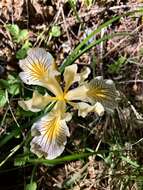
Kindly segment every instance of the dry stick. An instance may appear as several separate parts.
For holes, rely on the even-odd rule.
[[[13,25],[14,23],[14,15],[13,4],[11,0],[11,19]]]
[[[21,132],[21,133],[23,136],[24,137],[25,137],[24,134],[23,134],[19,124],[14,114],[10,105],[10,101],[8,97],[7,90],[6,92],[6,96],[8,104],[8,107],[15,122],[18,128],[20,128]]]
[[[138,8],[142,8],[143,7],[143,3],[134,3],[132,4],[128,4],[124,5],[114,6],[110,7],[109,10],[113,10],[112,11],[120,9],[128,9],[126,8],[130,9],[135,10]],[[93,6],[93,11],[95,9]],[[102,8],[105,9],[107,8]]]
[[[111,11],[123,9],[128,8],[133,10],[131,11],[137,10],[135,9],[142,8],[143,7],[143,3],[138,4],[138,5],[134,3],[134,4],[128,5],[124,5],[109,7],[108,10],[113,10]],[[98,13],[105,11],[107,9],[105,8],[100,8],[96,6],[95,6],[92,8],[91,9],[88,13],[82,13],[78,16],[83,17],[91,15],[95,15],[93,14]]]
[[[27,18],[27,28],[29,28],[29,9],[28,0],[26,0],[26,6]]]
[[[126,81],[123,81],[117,82],[121,84],[128,83],[133,83],[134,82],[139,83],[137,82],[143,83],[143,80],[130,80]]]
[[[64,14],[63,7],[61,7],[61,13],[62,15],[65,28],[65,29],[69,43],[69,44],[71,48],[71,43],[69,34],[68,30],[67,25]]]
[[[108,10],[112,10],[113,11],[127,8],[130,9],[132,10],[130,11],[138,10],[136,9],[141,8],[143,7],[143,3],[138,3],[140,4],[133,3],[135,4],[127,5],[115,6],[108,8]],[[91,15],[95,16],[95,13],[100,13],[106,10],[106,8],[100,8],[97,6],[93,6],[95,7],[91,8],[91,10],[85,13],[86,12],[81,13],[83,12],[79,13],[79,17],[82,18],[90,16],[93,16]],[[73,25],[73,22],[77,21],[76,20],[76,18],[74,17],[68,17],[70,18],[66,18],[66,23],[67,21],[69,25]],[[62,22],[57,23],[59,24],[63,24],[63,20]]]
[[[57,23],[58,20],[61,12],[62,11],[62,7],[59,7],[59,10],[55,17],[55,20],[52,25],[55,25],[53,24]],[[46,42],[48,45],[52,37],[50,34],[48,40],[46,40]]]
[[[125,41],[129,39],[129,38],[127,35],[124,39],[120,40],[118,44],[113,47],[110,51],[105,54],[104,58],[107,56],[111,53],[115,51],[120,45],[121,47],[121,44],[125,42]],[[132,35],[134,34],[143,27],[143,24],[139,26],[134,30],[129,34]],[[122,47],[123,49],[123,46]]]
[[[45,24],[43,27],[44,29],[42,30],[44,30],[38,37],[35,43],[34,44],[34,48],[37,44],[40,46],[43,40],[42,35],[46,32],[44,31],[48,31],[46,28]],[[49,28],[52,24],[53,26],[56,22],[57,23],[59,17],[61,12],[61,8],[59,8],[59,9],[54,18],[55,18],[55,21],[51,24],[50,24]],[[53,36],[49,35],[49,38],[45,40],[45,44],[46,42],[48,44],[50,41],[52,37]],[[38,27],[38,29],[39,29],[39,28]],[[38,44],[38,43],[39,43],[40,44]]]
[[[128,102],[133,112],[137,119],[138,120],[143,120],[143,117],[139,114],[135,108],[131,103],[129,100]]]
[[[10,152],[8,156],[0,163],[0,167],[14,154],[15,154],[20,147],[22,145],[16,145]]]
[[[142,140],[143,142],[143,138],[140,139],[134,143],[130,145],[133,146],[141,142]]]
[[[104,47],[104,43],[103,40],[100,44],[100,61],[99,65],[101,74],[103,77],[103,61]],[[102,39],[105,33],[105,29],[106,30],[104,27],[101,31],[100,35],[101,39]]]

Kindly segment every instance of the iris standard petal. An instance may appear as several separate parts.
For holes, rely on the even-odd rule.
[[[23,81],[25,83],[31,85],[37,85],[44,86],[45,88],[45,84],[47,80],[49,67],[53,67],[54,63],[54,59],[53,59],[52,55],[45,50],[41,48],[32,48],[28,51],[27,55],[28,54],[26,58],[22,60],[19,61],[19,65],[24,72],[22,72],[20,73],[20,77]]]
[[[93,110],[93,106],[89,105],[88,103],[82,102],[77,103],[71,102],[67,102],[76,110],[78,110],[78,116],[86,117],[88,113],[92,111]]]
[[[76,100],[83,101],[87,99],[87,93],[88,89],[87,89],[86,85],[81,85],[83,86],[80,86],[74,89],[68,91],[65,96],[65,99],[68,101]]]
[[[102,116],[104,113],[104,109],[103,105],[99,102],[97,102],[94,106],[93,111],[94,109],[94,113],[95,112],[100,116]]]
[[[53,159],[60,155],[63,151],[65,147],[65,145],[67,141],[66,137],[70,135],[69,132],[66,122],[64,119],[61,119],[61,116],[53,112],[50,112],[49,114],[43,117],[32,126],[32,132],[34,129],[34,135],[36,129],[39,133],[39,135],[34,137],[32,141],[31,142],[31,151],[37,155],[46,157],[48,159]]]
[[[117,93],[116,90],[115,85],[107,80],[108,81],[101,79],[94,79],[90,81],[87,85],[87,89],[88,89],[87,93],[87,97],[89,101],[93,104],[97,103],[95,102],[100,102],[104,107],[105,108],[111,110],[113,110],[117,105],[117,100],[116,102],[117,97]]]
[[[79,81],[80,78],[78,74],[77,73],[77,65],[75,64],[68,66],[65,68],[64,75],[65,87],[64,91],[67,92],[67,91],[73,83]]]
[[[100,117],[101,116],[104,114],[104,107],[98,102],[94,105],[93,106],[88,104],[89,103],[81,102],[77,103],[69,102],[69,104],[73,106],[75,110],[76,108],[78,111],[78,116],[86,117],[88,113],[93,112],[97,113]]]
[[[37,92],[39,91],[35,91],[34,90],[32,99],[27,100],[25,101],[23,100],[18,102],[18,103],[20,106],[21,107],[26,111],[38,112],[45,108],[48,104],[49,103],[55,100],[55,98],[50,96],[46,93],[44,96],[39,93]]]
[[[79,74],[80,79],[79,82],[80,85],[83,84],[88,77],[91,71],[88,67],[85,67]]]

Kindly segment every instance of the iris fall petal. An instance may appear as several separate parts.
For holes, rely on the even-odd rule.
[[[22,60],[19,61],[19,65],[24,72],[22,72],[19,74],[20,78],[24,81],[24,83],[31,85],[38,85],[46,87],[45,86],[45,84],[47,80],[48,74],[48,70],[50,66],[51,68],[54,63],[54,60],[51,54],[47,52],[42,48],[32,48],[28,51],[27,55],[28,54],[26,58]]]
[[[42,156],[46,157],[48,159],[53,159],[60,155],[64,150],[65,146],[65,145],[67,141],[66,137],[70,135],[69,132],[66,122],[64,119],[61,119],[61,116],[55,113],[50,112],[49,114],[43,117],[33,125],[32,130],[33,131],[34,129],[34,135],[36,129],[39,133],[39,135],[34,137],[32,141],[31,142],[31,151],[41,157]]]
[[[87,97],[90,102],[94,104],[97,102],[100,102],[103,106],[104,107],[108,110],[114,110],[117,105],[116,99],[117,97],[117,93],[115,87],[115,85],[110,82],[107,80],[108,81],[101,79],[94,79],[90,81],[87,85],[87,89],[88,89],[87,93]]]

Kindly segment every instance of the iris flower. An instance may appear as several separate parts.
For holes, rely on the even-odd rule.
[[[63,82],[61,78],[61,74],[56,66],[53,58],[51,54],[47,52],[42,48],[31,48],[28,52],[27,57],[19,62],[20,67],[23,71],[19,75],[23,82],[29,85],[36,85],[41,86],[47,89],[47,92],[43,95],[35,90],[31,99],[24,101],[25,100],[19,101],[19,105],[26,111],[38,112],[42,110],[51,103],[54,105],[53,109],[36,122],[33,125],[31,131],[33,138],[31,142],[31,151],[39,157],[43,156],[47,159],[53,159],[60,155],[64,150],[67,139],[70,135],[67,123],[71,118],[72,116],[71,112],[67,112],[67,105],[73,106],[73,109],[78,110],[78,116],[86,117],[89,112],[95,112],[98,116],[102,116],[105,110],[108,111],[113,111],[117,105],[116,103],[117,93],[114,84],[112,80],[105,80],[104,81],[102,77],[98,77],[88,82],[87,79],[90,73],[90,69],[87,67],[78,74],[78,68],[76,64],[71,65],[66,67],[63,76]],[[77,87],[73,88],[75,83]],[[50,90],[50,94],[48,93]]]

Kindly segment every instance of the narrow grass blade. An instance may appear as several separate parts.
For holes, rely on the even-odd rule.
[[[94,45],[89,44],[91,45],[88,46],[86,45],[87,43],[91,38],[100,32],[101,32],[102,29],[107,27],[124,16],[130,16],[135,14],[136,13],[142,13],[143,11],[143,9],[141,9],[131,12],[129,12],[119,16],[116,16],[104,23],[100,25],[97,29],[92,32],[83,40],[82,41],[72,52],[66,59],[60,67],[59,69],[61,73],[62,72],[63,72],[66,66],[70,65],[71,64],[80,56],[85,52],[91,48],[95,45],[101,43],[103,40],[103,39],[99,41],[97,40],[96,40],[92,42]],[[84,45],[85,46],[86,46],[85,49],[84,51]],[[108,39],[111,39],[109,38],[105,37]],[[82,52],[82,53],[80,52],[81,50]],[[83,50],[80,49],[82,49],[83,47]]]
[[[83,49],[84,50],[79,51],[79,53],[77,53],[74,57],[72,61],[74,62],[76,60],[82,55],[96,45],[97,45],[104,41],[114,38],[116,36],[122,36],[129,35],[129,33],[115,33],[111,35],[107,35],[102,38],[95,41],[94,41]]]
[[[25,143],[29,142],[31,140],[31,136],[29,132],[27,135],[27,136],[19,145],[15,146],[5,158],[5,159],[0,162],[0,167],[10,158],[21,148],[24,144]]]
[[[12,131],[12,132],[4,137],[0,140],[0,148],[10,140],[15,136],[19,135],[21,132],[22,131],[18,128],[13,130]]]
[[[53,165],[61,164],[62,163],[71,161],[76,160],[82,159],[92,155],[96,155],[100,153],[100,154],[103,153],[108,152],[105,150],[106,151],[102,150],[104,151],[99,151],[87,153],[82,153],[70,155],[59,158],[53,160],[39,159],[31,159],[27,160],[28,163],[37,164]]]
[[[95,30],[88,35],[81,43],[77,46],[67,58],[61,66],[60,69],[61,72],[63,72],[65,67],[73,63],[75,59],[75,57],[79,52],[82,48],[82,47],[86,45],[89,40],[98,33],[104,28],[108,26],[117,20],[121,18],[121,16],[118,16],[114,17],[108,21],[101,25]],[[95,39],[94,43],[96,41]]]

